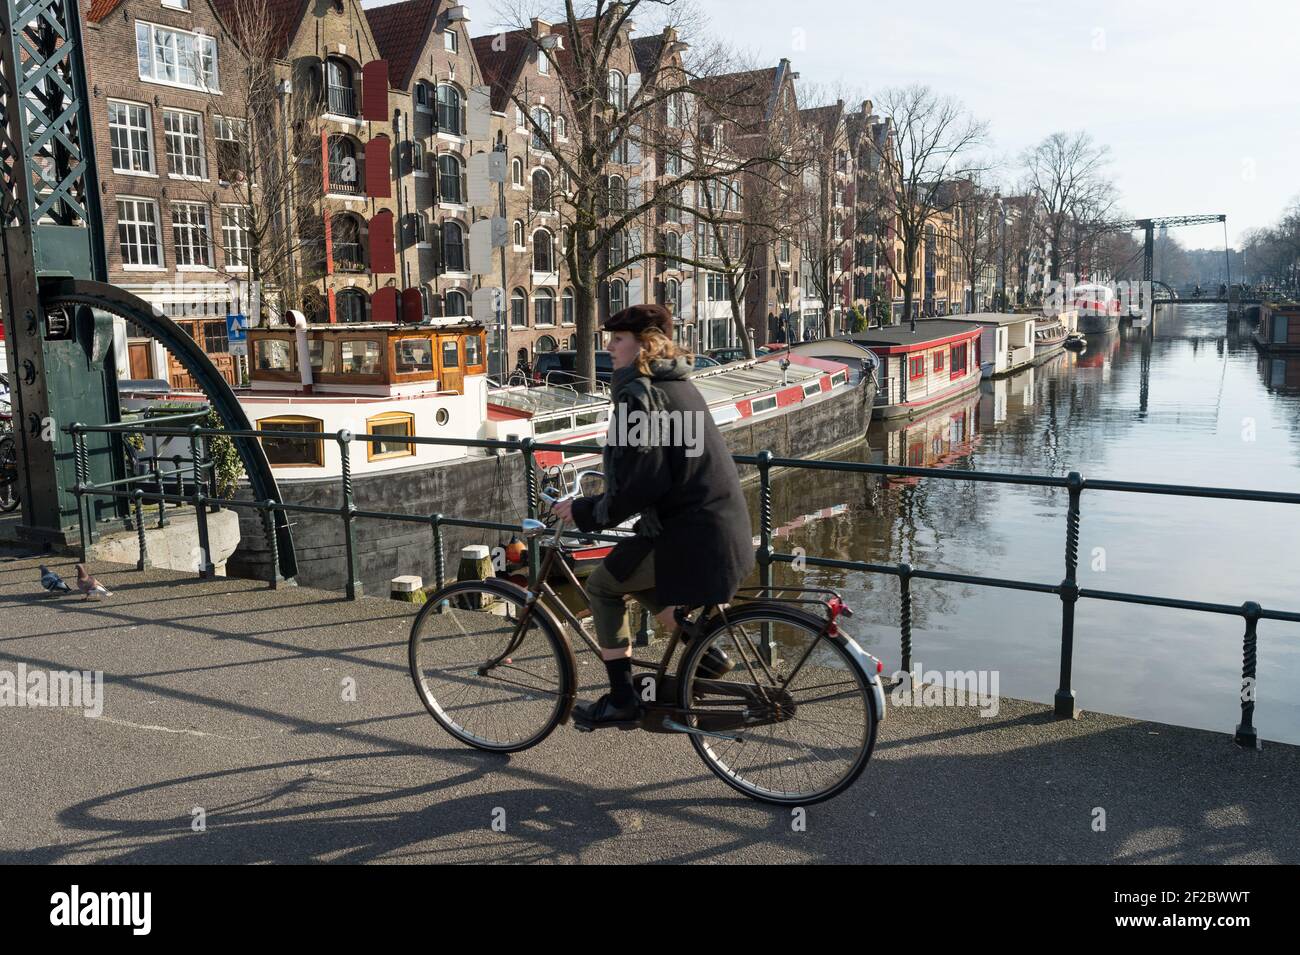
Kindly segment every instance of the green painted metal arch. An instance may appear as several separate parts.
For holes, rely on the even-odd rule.
[[[192,377],[208,398],[226,428],[232,430],[253,430],[252,425],[230,386],[191,336],[148,302],[116,286],[91,280],[67,279],[43,285],[42,303],[47,307],[59,304],[88,306],[128,319],[163,344]],[[256,500],[283,502],[276,481],[261,444],[256,438],[234,438],[235,443]],[[288,581],[296,576],[296,558],[287,513],[276,509],[273,516],[280,563],[280,573]]]

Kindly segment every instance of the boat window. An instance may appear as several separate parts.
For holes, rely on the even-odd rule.
[[[432,337],[400,339],[394,342],[395,369],[400,374],[423,372],[433,371],[433,350]]]
[[[395,439],[412,437],[414,433],[413,415],[405,412],[388,412],[367,420],[367,429],[369,433]],[[398,440],[369,441],[368,460],[372,460],[415,455],[415,444]]]
[[[599,412],[594,412],[582,413],[575,416],[575,426],[580,427],[590,425],[597,424],[604,420],[604,414]]]
[[[533,430],[536,435],[548,434],[557,431],[569,429],[572,425],[572,416],[559,416],[548,420],[534,422],[534,426]]]
[[[308,343],[310,362],[313,374],[337,374],[337,343],[331,340],[319,339],[311,339]]]
[[[293,370],[294,366],[293,355],[294,351],[292,342],[285,339],[260,339],[257,343],[257,370],[264,371],[279,371],[288,372]]]
[[[831,383],[832,387],[847,382],[847,372],[842,370],[831,375]]]
[[[777,399],[775,395],[771,395],[759,399],[755,399],[751,404],[751,413],[756,414],[768,411],[774,409],[777,405]]]
[[[479,335],[470,335],[465,338],[466,366],[476,366],[482,363],[480,356],[481,352],[481,339]]]
[[[459,367],[459,353],[458,344],[455,339],[444,340],[442,347],[443,354],[442,359],[442,366],[445,368],[455,368]]]
[[[950,374],[957,377],[966,371],[966,365],[967,347],[964,342],[963,344],[952,347],[951,353]]]
[[[814,382],[804,386],[803,391],[804,396],[807,397],[819,393],[821,390],[821,382]]]
[[[323,449],[321,439],[294,437],[275,437],[265,436],[261,439],[268,462],[273,466],[321,466],[323,462]],[[282,416],[257,420],[257,430],[272,432],[279,431],[290,432],[322,432],[323,422],[318,419],[296,416]]]
[[[341,371],[346,374],[375,375],[379,373],[380,346],[377,340],[369,339],[351,339],[340,342]]]

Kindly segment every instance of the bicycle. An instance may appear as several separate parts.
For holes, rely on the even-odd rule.
[[[861,649],[839,624],[853,613],[834,590],[811,588],[741,588],[731,605],[677,610],[675,628],[659,661],[634,659],[634,685],[642,702],[641,731],[687,735],[704,764],[727,785],[758,801],[783,805],[807,805],[829,799],[847,789],[860,775],[870,757],[885,710],[880,661]],[[531,590],[495,577],[451,583],[432,594],[413,622],[408,647],[410,673],[422,703],[444,730],[466,745],[489,752],[510,753],[534,747],[570,717],[576,694],[576,661],[568,630],[573,629],[594,654],[599,647],[549,583],[554,571],[575,589],[589,612],[590,598],[565,559],[564,524],[525,520],[523,534],[546,551]],[[718,673],[716,648],[735,664],[728,672]],[[550,506],[563,499],[549,487],[539,496]],[[679,645],[683,648],[675,673],[668,672]],[[797,677],[808,677],[809,686],[796,688]]]
[[[7,379],[0,374],[0,513],[6,513],[14,510],[21,504],[18,492],[18,458],[17,445],[12,433],[12,411],[8,397],[9,392]]]

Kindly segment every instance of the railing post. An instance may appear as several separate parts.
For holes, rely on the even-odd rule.
[[[78,422],[71,425],[70,430],[73,440],[74,462],[74,493],[76,497],[79,521],[81,556],[83,564],[88,560],[88,551],[90,540],[86,509],[86,487],[88,470],[85,459],[84,439],[81,431],[82,425]]]
[[[910,585],[913,569],[910,563],[900,563],[899,568],[900,598],[900,670],[907,674],[910,685],[915,686],[911,684],[912,660],[912,613],[913,609]]]
[[[137,532],[139,555],[136,566],[136,570],[143,570],[151,566],[148,556],[144,520],[144,507],[143,503],[144,493],[142,489],[136,488],[133,495],[134,499],[135,523]]]
[[[210,542],[207,518],[206,494],[201,457],[201,445],[198,425],[191,425],[189,444],[190,444],[191,470],[194,486],[192,498],[198,533],[199,556],[198,571],[200,578],[212,578],[214,569],[210,557]]]
[[[1079,545],[1080,501],[1084,481],[1080,473],[1072,471],[1067,477],[1069,499],[1067,515],[1067,532],[1065,556],[1065,576],[1059,588],[1062,605],[1061,646],[1059,685],[1054,698],[1054,713],[1059,718],[1076,718],[1078,713],[1074,691],[1071,687],[1075,613],[1079,592],[1076,577]]]
[[[347,599],[353,600],[362,595],[363,587],[356,574],[354,512],[352,480],[350,460],[350,444],[353,434],[347,430],[340,430],[337,434],[341,458],[342,505],[340,513],[344,523],[347,580],[345,588]]]
[[[1241,746],[1256,749],[1260,748],[1259,738],[1253,722],[1256,692],[1257,630],[1257,623],[1261,614],[1261,606],[1253,601],[1243,604],[1242,611],[1246,624],[1243,642],[1243,665],[1241,699],[1242,721],[1237,727],[1234,738],[1236,743]]]
[[[756,557],[759,567],[760,587],[771,588],[773,584],[772,561],[773,548],[772,543],[772,494],[770,472],[772,452],[765,449],[758,453],[757,458],[760,480],[760,542]],[[759,651],[769,665],[773,659],[773,638],[770,624],[763,624],[761,628]],[[766,593],[764,597],[770,597],[771,593]]]
[[[158,508],[158,519],[157,528],[163,528],[167,526],[167,521],[165,512],[166,508],[166,502],[163,497],[166,493],[166,489],[163,483],[161,467],[159,459],[155,456],[154,467],[154,476],[159,495]]]
[[[269,589],[278,589],[279,584],[283,579],[280,573],[279,562],[278,537],[278,531],[275,520],[275,501],[268,499],[264,502],[263,519],[264,531],[266,535],[270,553],[270,570]]]
[[[436,589],[441,590],[445,584],[445,561],[442,522],[443,516],[439,513],[435,513],[430,516],[434,559],[434,568]]]
[[[534,440],[530,437],[524,437],[521,442],[521,455],[525,469],[525,474],[527,505],[527,516],[532,519],[538,519],[539,503],[539,492],[533,446]],[[539,553],[536,544],[539,538],[534,538],[528,547],[529,589],[536,588],[539,569]]]

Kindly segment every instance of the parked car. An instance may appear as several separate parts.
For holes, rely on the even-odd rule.
[[[576,351],[569,350],[538,353],[533,364],[533,382],[538,383],[561,384],[571,384],[579,380],[576,371]],[[612,359],[609,352],[601,350],[595,353],[597,379],[607,384],[611,381],[613,372]],[[718,366],[718,361],[698,354],[695,358],[695,369]]]
[[[731,346],[711,349],[706,353],[708,357],[719,363],[725,363],[746,359],[744,349],[738,346]],[[770,349],[765,346],[758,346],[755,350],[755,356],[758,357],[768,353]]]

